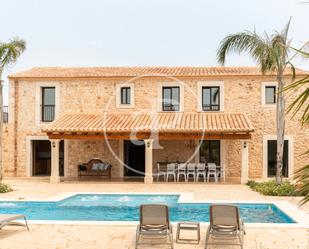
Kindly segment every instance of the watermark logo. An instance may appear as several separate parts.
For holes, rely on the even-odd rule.
[[[191,86],[174,77],[160,74],[154,74],[135,77],[128,80],[116,84],[116,90],[110,97],[103,111],[103,123],[108,122],[111,113],[116,113],[120,115],[125,114],[125,119],[115,124],[113,134],[121,133],[123,135],[122,139],[128,141],[135,146],[145,146],[145,140],[152,141],[152,150],[155,151],[153,159],[154,164],[158,161],[169,163],[186,163],[193,162],[198,154],[201,144],[201,140],[204,136],[204,132],[200,130],[198,138],[201,139],[192,140],[188,131],[190,120],[183,121],[184,109],[184,101],[191,104],[190,106],[196,109],[196,104],[201,105],[200,101],[197,95],[196,86]],[[109,138],[110,131],[107,128],[104,132],[104,136],[109,150],[120,165],[140,176],[145,176],[145,172],[126,160],[124,155],[119,155],[119,150],[115,150],[111,144]],[[159,169],[153,171],[153,176],[157,177],[159,173]],[[178,134],[182,134],[183,138],[179,139]],[[177,126],[183,129],[176,130]],[[186,139],[185,134],[190,136]],[[177,136],[177,139],[172,138]]]

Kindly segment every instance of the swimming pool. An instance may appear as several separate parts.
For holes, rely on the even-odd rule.
[[[190,221],[209,222],[209,203],[179,203],[179,195],[147,194],[148,195],[138,194],[78,194],[59,201],[0,201],[0,214],[11,213],[21,213],[26,215],[29,220],[52,220],[75,221],[138,221],[139,217],[139,205],[149,203],[163,203],[168,205],[170,209],[170,215],[171,221]],[[235,203],[240,209],[240,214],[245,223],[297,223],[274,204],[245,203]]]

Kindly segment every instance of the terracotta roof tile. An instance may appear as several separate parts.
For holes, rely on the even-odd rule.
[[[66,114],[53,122],[43,129],[44,132],[52,133],[65,132],[94,132],[98,133],[109,132],[132,132],[130,131],[147,132],[153,131],[162,132],[201,132],[214,133],[227,132],[231,133],[244,132],[252,132],[254,129],[250,121],[245,114],[239,113],[200,113],[196,112],[188,113],[157,113],[154,115],[147,113],[115,113],[93,114]]]
[[[29,70],[10,75],[9,78],[89,78],[112,77],[126,77],[149,76],[224,76],[238,76],[261,75],[260,69],[257,67],[36,67]],[[297,68],[296,73],[300,75],[309,74],[309,72]],[[291,70],[286,70],[287,75],[291,74]]]

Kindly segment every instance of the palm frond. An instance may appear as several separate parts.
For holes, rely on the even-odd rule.
[[[292,81],[294,81],[296,77],[296,69],[294,65],[290,62],[287,62],[287,65],[289,65],[292,73]]]
[[[307,84],[307,80],[309,80],[309,75],[307,76],[306,76],[300,80],[295,81],[288,85],[284,88],[285,91],[294,90],[296,90],[301,87],[305,84]]]
[[[288,40],[288,35],[291,22],[292,17],[290,17],[290,18],[284,29],[282,30],[281,34],[285,41],[284,44],[287,44]]]
[[[287,113],[292,113],[292,117],[294,117],[299,110],[303,107],[305,106],[305,108],[302,115],[300,120],[302,125],[309,123],[309,75],[297,81],[296,81],[284,88],[285,91],[292,91],[290,90],[296,91],[300,88],[306,85],[308,85],[294,101],[289,105],[287,109]]]
[[[225,63],[226,57],[228,53],[232,51],[235,52],[241,53],[243,52],[247,52],[251,54],[254,59],[258,62],[259,62],[261,61],[261,57],[264,57],[266,53],[267,49],[267,45],[263,39],[255,33],[253,33],[249,31],[244,31],[246,32],[241,32],[236,34],[230,35],[223,39],[217,51],[217,59],[220,64],[224,65]]]
[[[263,56],[262,55],[259,59],[259,65],[261,69],[262,74],[264,74],[267,72],[272,72],[276,71],[276,60],[274,57],[274,55],[270,37],[266,34],[265,35],[266,39],[265,44],[265,50]]]
[[[303,56],[303,57],[308,58],[309,58],[309,52],[306,52],[300,49],[295,49],[297,48],[290,47],[290,48]]]
[[[296,182],[299,186],[299,192],[305,197],[301,200],[300,205],[304,205],[305,203],[309,202],[309,164],[296,171],[294,179],[296,180]],[[309,154],[309,150],[305,153]]]
[[[234,34],[235,35],[230,35],[223,39],[218,49],[217,54],[217,59],[220,64],[224,65],[226,57],[229,52],[236,52],[240,53],[245,52],[249,53],[251,56],[257,63],[260,67],[262,74],[269,72],[283,72],[286,66],[286,60],[288,55],[287,38],[289,26],[289,22],[287,26],[283,32],[275,32],[272,36],[268,36],[265,32],[265,37],[261,37],[254,32],[247,31]]]
[[[17,38],[14,38],[7,43],[1,43],[0,46],[0,72],[2,72],[3,68],[11,64],[15,63],[19,56],[25,51],[26,47],[26,42],[23,40],[16,37]]]
[[[284,33],[284,35],[278,32],[276,32],[271,38],[271,48],[272,57],[274,58],[277,69],[283,71],[286,65],[286,59],[288,56],[288,50],[286,44],[286,38]]]

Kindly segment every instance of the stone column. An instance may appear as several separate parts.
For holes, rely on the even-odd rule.
[[[59,148],[60,140],[58,139],[52,139],[50,140],[51,144],[51,172],[50,183],[58,183],[60,182],[59,167]]]
[[[249,163],[248,158],[249,160],[248,149],[249,143],[246,141],[241,141],[241,184],[246,184],[249,178]]]
[[[150,184],[153,183],[153,160],[152,156],[153,152],[153,139],[146,139],[145,141],[144,139],[145,145],[145,172],[144,183]]]

